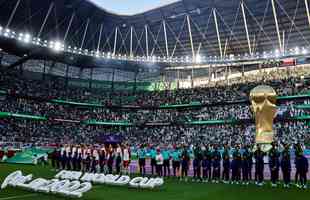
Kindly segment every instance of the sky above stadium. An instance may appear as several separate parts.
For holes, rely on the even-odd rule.
[[[180,0],[88,0],[93,2],[97,5],[107,10],[117,14],[126,15],[132,15],[144,12],[161,6],[167,5],[174,2],[178,1]]]

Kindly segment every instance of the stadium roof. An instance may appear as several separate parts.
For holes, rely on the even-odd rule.
[[[46,40],[62,40],[68,45],[91,50],[97,50],[118,54],[146,56],[177,57],[187,56],[191,57],[199,55],[207,57],[211,56],[240,55],[260,53],[281,50],[288,51],[296,47],[309,47],[310,28],[305,5],[305,1],[293,0],[183,0],[133,16],[124,16],[111,13],[86,0],[0,0],[0,25],[21,32],[26,32]]]

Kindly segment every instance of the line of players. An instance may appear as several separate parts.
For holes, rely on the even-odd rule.
[[[122,145],[122,146],[118,144],[115,148],[111,145],[106,146],[106,145],[97,146],[85,145],[64,145],[54,151],[51,156],[52,167],[57,170],[62,169],[78,171],[89,172],[95,173],[98,172],[109,174],[113,174],[113,168],[115,169],[115,173],[119,174],[123,173],[126,174],[130,174],[129,166],[131,159],[131,151],[128,145]]]
[[[289,187],[291,183],[291,168],[290,145],[284,145],[284,149],[280,152],[274,142],[270,151],[266,153],[261,150],[260,145],[257,145],[256,149],[253,153],[248,146],[244,146],[241,150],[239,145],[236,145],[232,151],[228,145],[224,145],[222,152],[218,145],[197,145],[192,148],[175,146],[171,149],[166,147],[159,149],[152,147],[148,151],[145,145],[141,145],[137,152],[139,173],[144,177],[146,174],[146,159],[150,156],[150,166],[152,175],[163,176],[168,176],[172,175],[182,180],[188,181],[188,172],[191,164],[194,172],[193,181],[200,181],[204,182],[211,181],[218,184],[220,180],[224,183],[243,184],[248,185],[253,178],[258,186],[262,186],[264,182],[264,167],[265,169],[264,157],[268,155],[269,161],[269,166],[271,177],[272,186],[276,187],[279,180],[280,168],[283,176],[284,187]],[[105,146],[75,146],[65,145],[60,148],[55,150],[51,157],[52,165],[55,169],[63,169],[87,172],[94,172],[124,174],[130,174],[131,151],[129,145]],[[295,182],[298,187],[306,188],[308,168],[308,163],[307,159],[303,154],[302,147],[298,144],[294,146],[295,152],[295,165],[296,169]],[[252,177],[253,165],[255,170],[255,177]],[[173,170],[172,174],[170,172],[171,165]]]
[[[194,174],[192,180],[195,181],[219,183],[220,179],[224,183],[241,184],[248,185],[252,179],[253,165],[255,169],[255,175],[254,179],[256,184],[261,187],[264,183],[264,170],[265,166],[264,157],[268,155],[272,187],[276,187],[279,181],[279,174],[281,169],[283,176],[284,187],[287,188],[291,186],[291,166],[290,145],[284,145],[283,151],[279,152],[277,146],[274,142],[270,151],[266,153],[262,151],[260,145],[256,145],[256,149],[253,153],[248,146],[244,146],[241,150],[239,145],[236,145],[232,152],[228,145],[224,145],[222,153],[217,145],[208,146],[210,145],[201,146],[197,145],[193,148],[193,157],[191,162],[190,150],[185,145],[181,148],[175,147],[173,151],[171,152],[164,148],[163,150],[157,149],[156,153],[152,148],[150,153],[152,173],[153,175],[153,168],[156,168],[156,172],[158,176],[170,176],[170,159],[172,160],[173,176],[178,177],[182,180],[188,181],[188,172],[191,164],[192,165]],[[296,156],[295,161],[296,170],[295,179],[296,185],[301,188],[307,188],[308,159],[303,154],[302,146],[298,144],[294,146]],[[140,174],[145,175],[145,162],[146,154],[145,149],[142,145],[138,152]]]

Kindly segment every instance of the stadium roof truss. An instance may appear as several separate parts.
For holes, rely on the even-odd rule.
[[[246,59],[259,59],[298,54],[307,54],[310,43],[310,18],[308,0],[183,0],[139,14],[131,16],[116,15],[108,12],[85,0],[0,0],[0,23],[2,27],[2,35],[7,30],[11,30],[18,37],[23,37],[22,40],[31,36],[36,42],[47,41],[47,48],[51,42],[52,48],[60,50],[69,49],[71,53],[82,54],[86,52],[89,56],[124,60],[123,64],[128,71],[136,68],[136,61],[155,63],[162,63],[157,66],[161,68],[183,65],[202,64],[217,61],[230,61]],[[36,51],[31,48],[25,48],[25,45],[14,44],[12,49],[12,44],[7,41],[3,42],[1,37],[1,48],[7,51],[11,51],[17,54],[37,55],[42,52],[40,48]],[[110,65],[112,62],[90,62],[95,59],[79,59],[74,63],[83,67],[103,66]],[[16,34],[21,32],[22,36]]]

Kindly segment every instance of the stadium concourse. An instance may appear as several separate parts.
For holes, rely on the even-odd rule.
[[[131,15],[123,15],[107,11],[92,0],[44,0],[0,0],[0,177],[1,185],[0,200],[19,199],[53,199],[58,200],[76,197],[88,200],[105,199],[153,200],[157,199],[180,200],[211,199],[227,200],[260,199],[268,200],[278,198],[282,200],[309,198],[310,120],[310,15],[308,0],[179,0],[158,8]],[[253,98],[252,93],[257,86],[275,91]],[[58,173],[84,175],[91,178],[87,179],[57,176]],[[125,185],[132,186],[130,179],[139,190],[129,189]],[[262,142],[257,139],[265,135],[272,136]],[[114,183],[127,180],[122,187]],[[257,114],[264,111],[268,114]]]

